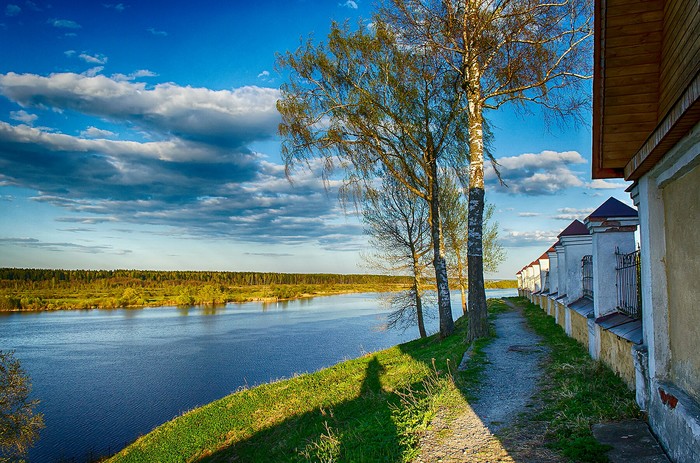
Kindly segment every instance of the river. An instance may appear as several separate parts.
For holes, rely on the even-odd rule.
[[[343,360],[386,348],[418,337],[416,327],[403,332],[383,329],[388,309],[381,303],[377,294],[366,293],[322,297],[275,303],[228,304],[220,307],[158,308],[18,313],[0,313],[0,350],[13,350],[33,382],[32,398],[41,400],[38,410],[43,413],[46,427],[29,455],[29,462],[82,462],[115,452],[142,434],[186,411],[224,396],[240,388],[323,368]],[[516,290],[487,290],[487,297],[515,296]],[[458,293],[452,293],[454,318],[461,314]],[[437,319],[427,321],[429,332],[437,331]]]

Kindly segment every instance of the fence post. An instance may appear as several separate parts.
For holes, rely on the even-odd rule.
[[[560,302],[566,305],[574,302],[583,296],[582,276],[582,270],[581,261],[584,255],[591,254],[591,237],[587,228],[580,221],[575,220],[559,235],[559,239],[564,250],[565,262],[564,274],[565,278],[566,298]],[[561,278],[558,285],[562,286]],[[559,265],[559,272],[563,271]]]
[[[556,246],[560,243],[556,242],[547,252],[549,259],[549,295],[546,302],[547,306],[547,311],[551,316],[552,309],[555,303],[555,298],[559,296],[559,290],[558,255],[556,251]]]
[[[634,233],[638,224],[637,211],[614,198],[610,198],[584,220],[585,224],[592,236],[593,274],[593,290],[594,314],[596,318],[617,311],[617,288],[616,281],[617,253],[625,254],[634,252],[636,248]]]

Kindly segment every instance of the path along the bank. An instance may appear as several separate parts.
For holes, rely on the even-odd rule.
[[[520,308],[507,301],[503,301],[514,310],[498,314],[495,321],[496,338],[484,349],[488,361],[476,402],[467,406],[457,418],[447,417],[444,413],[438,412],[429,430],[420,438],[420,454],[415,463],[439,462],[510,463],[545,463],[565,461],[545,447],[539,433],[533,430],[510,426],[519,414],[528,411],[528,406],[536,391],[542,372],[541,363],[546,354],[545,348],[539,345],[541,339],[528,328]]]

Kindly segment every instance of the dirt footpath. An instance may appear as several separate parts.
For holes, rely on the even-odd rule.
[[[496,338],[484,349],[488,362],[478,395],[478,400],[467,406],[459,416],[449,419],[439,411],[431,424],[431,428],[421,438],[421,453],[414,463],[456,462],[551,463],[565,461],[544,446],[542,439],[545,430],[532,426],[512,426],[520,414],[530,411],[531,401],[542,373],[541,363],[546,355],[545,348],[539,345],[540,338],[530,331],[520,310],[504,300],[514,311],[499,314],[495,320]]]

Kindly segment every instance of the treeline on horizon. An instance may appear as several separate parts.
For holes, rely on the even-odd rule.
[[[406,276],[350,274],[191,271],[115,270],[74,270],[50,269],[0,268],[0,311],[47,310],[136,307],[171,305],[187,306],[233,302],[266,301],[355,292],[399,291],[406,288],[411,280]],[[516,281],[504,280],[487,282],[486,286],[492,288],[513,288]]]
[[[73,270],[51,269],[11,268],[0,268],[0,283],[21,281],[26,282],[49,283],[53,284],[65,282],[74,283],[90,283],[100,280],[129,280],[147,282],[188,282],[225,284],[239,286],[250,286],[292,284],[350,284],[405,283],[409,281],[407,276],[398,276],[362,274],[291,273],[257,272],[199,271],[172,271],[119,269],[115,270]]]

